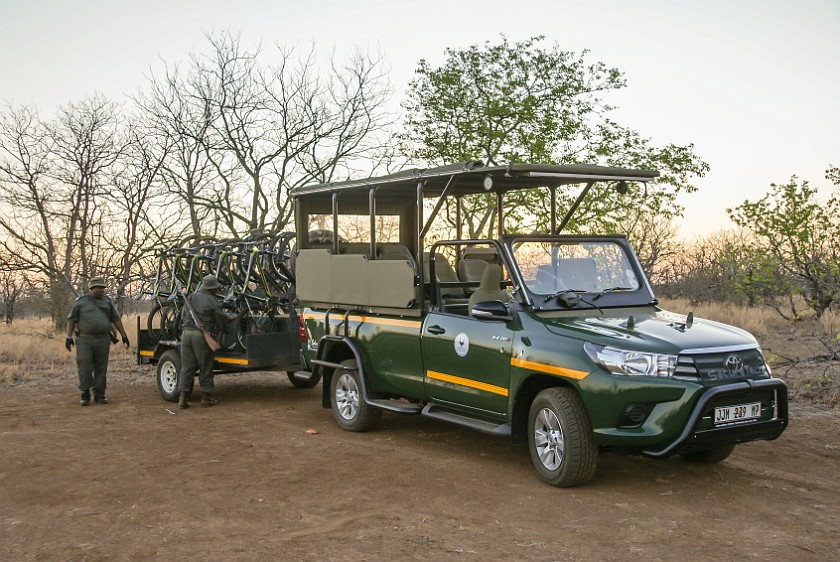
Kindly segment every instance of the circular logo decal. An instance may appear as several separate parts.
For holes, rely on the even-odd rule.
[[[469,351],[469,338],[466,333],[461,332],[455,337],[454,344],[454,348],[457,355],[461,357],[465,357]]]

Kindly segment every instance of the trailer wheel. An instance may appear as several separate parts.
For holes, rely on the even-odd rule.
[[[572,388],[547,388],[539,393],[531,404],[528,421],[530,454],[537,473],[544,482],[559,487],[573,487],[587,483],[595,475],[598,459],[598,449],[593,440],[590,420],[582,400]]]
[[[162,354],[157,364],[156,378],[158,390],[163,399],[170,402],[177,402],[179,398],[178,378],[181,367],[180,353],[177,350],[171,349]],[[191,394],[194,383],[194,376],[189,385],[189,391]]]
[[[320,374],[314,377],[307,381],[296,379],[294,376],[294,371],[287,371],[287,375],[289,380],[294,387],[303,389],[304,388],[311,388],[315,386],[320,382],[321,378]]]
[[[370,430],[378,424],[383,411],[364,402],[359,381],[359,371],[339,368],[334,371],[331,381],[331,402],[333,415],[339,426],[348,431],[357,432],[362,432]],[[357,365],[353,359],[342,361],[342,365],[350,367]]]

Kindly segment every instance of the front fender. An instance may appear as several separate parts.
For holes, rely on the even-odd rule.
[[[321,375],[323,379],[322,392],[322,407],[331,408],[331,380],[335,370],[342,367],[341,363],[348,359],[354,359],[359,370],[363,385],[367,388],[365,377],[361,352],[352,340],[345,336],[322,336],[319,342],[316,358],[311,361],[313,365],[313,376]]]

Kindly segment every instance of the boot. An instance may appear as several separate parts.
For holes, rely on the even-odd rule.
[[[80,405],[83,406],[87,406],[90,402],[90,395],[89,391],[82,391],[80,397]]]
[[[190,407],[190,403],[188,401],[188,395],[187,391],[182,390],[181,392],[180,390],[179,403],[179,408],[181,409],[185,409]]]
[[[210,393],[204,392],[202,393],[201,404],[203,406],[213,406],[218,404],[218,401],[212,397]]]

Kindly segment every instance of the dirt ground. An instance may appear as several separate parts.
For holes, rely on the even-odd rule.
[[[191,559],[214,560],[617,560],[834,560],[840,543],[840,417],[836,411],[793,402],[791,426],[779,440],[741,445],[727,461],[713,466],[691,465],[677,458],[662,460],[603,454],[595,480],[583,488],[557,489],[540,482],[523,447],[512,447],[507,440],[424,418],[385,414],[381,428],[366,434],[345,433],[333,421],[329,410],[320,409],[320,388],[295,390],[282,372],[217,376],[219,407],[180,410],[157,395],[152,368],[133,366],[125,357],[111,368],[107,405],[79,406],[71,368],[63,378],[37,379],[0,392],[0,560],[94,560]]]

